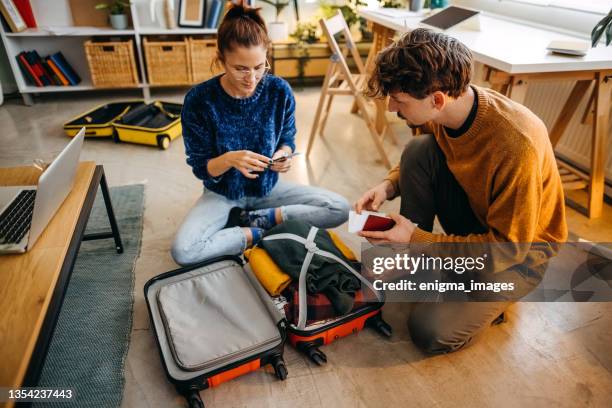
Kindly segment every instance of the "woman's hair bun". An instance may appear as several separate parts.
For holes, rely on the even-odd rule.
[[[249,18],[253,20],[265,30],[266,30],[266,25],[264,20],[261,16],[260,12],[261,8],[257,8],[249,6],[245,1],[241,1],[236,3],[232,3],[231,7],[228,10],[225,15],[224,20],[244,18]]]
[[[266,24],[260,13],[260,8],[253,8],[246,4],[244,0],[240,1],[232,4],[225,14],[218,30],[217,37],[217,47],[221,58],[226,50],[232,50],[234,46],[242,46],[247,47],[258,46],[262,46],[267,49],[271,42],[268,36]]]

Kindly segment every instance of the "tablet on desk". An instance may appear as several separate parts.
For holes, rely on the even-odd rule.
[[[454,6],[450,6],[445,9],[428,18],[420,21],[424,24],[445,30],[462,22],[480,13],[477,11]]]

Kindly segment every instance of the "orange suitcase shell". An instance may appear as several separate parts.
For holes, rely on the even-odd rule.
[[[391,337],[392,333],[392,329],[390,325],[383,320],[381,307],[384,305],[384,298],[382,302],[369,303],[365,306],[353,311],[346,315],[333,320],[320,326],[313,325],[309,326],[302,330],[298,329],[295,325],[288,325],[287,330],[288,341],[296,348],[305,354],[314,362],[318,365],[322,365],[327,362],[327,357],[319,348],[343,337],[357,333],[367,327],[373,328],[386,337]]]

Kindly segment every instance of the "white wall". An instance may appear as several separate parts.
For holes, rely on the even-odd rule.
[[[30,0],[33,12],[38,26],[68,26],[72,25],[72,16],[70,12],[70,6],[68,0]]]
[[[532,22],[536,24],[544,25],[562,32],[568,31],[574,34],[588,39],[595,24],[603,18],[604,14],[597,14],[589,12],[584,12],[555,7],[550,7],[540,6],[512,1],[490,0],[452,0],[453,4],[460,5],[497,14],[501,14],[509,17]]]
[[[300,22],[307,22],[314,17],[319,7],[318,2],[311,3],[307,3],[303,0],[298,0],[298,4],[300,15]],[[289,32],[293,31],[296,24],[295,17],[295,13],[293,4],[293,0],[289,0],[289,4],[283,11],[280,19],[288,24],[289,28]],[[271,6],[265,3],[255,1],[255,5],[261,8],[261,12],[267,22],[275,21],[275,9]],[[340,5],[343,1],[338,0],[334,2]]]

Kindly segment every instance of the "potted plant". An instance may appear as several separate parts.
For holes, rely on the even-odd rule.
[[[301,82],[303,82],[305,75],[305,69],[306,65],[309,61],[310,54],[309,53],[307,44],[312,44],[319,41],[319,37],[317,33],[318,25],[313,22],[298,22],[294,31],[289,36],[296,41],[296,48],[299,54],[297,59],[298,69],[298,77]]]
[[[261,1],[274,7],[276,13],[274,22],[268,24],[269,36],[272,41],[282,41],[287,39],[288,35],[288,27],[286,22],[279,20],[280,15],[284,9],[288,6],[290,0],[261,0]]]
[[[296,26],[295,30],[289,36],[295,40],[297,44],[311,44],[315,43],[319,40],[319,36],[317,34],[318,25],[313,22],[299,22]]]
[[[598,42],[605,32],[606,36],[605,43],[607,47],[612,41],[612,8],[606,17],[597,23],[593,29],[591,35],[592,43],[592,47],[596,47]]]
[[[95,9],[100,10],[104,10],[104,9],[109,11],[110,21],[111,26],[115,29],[126,29],[128,25],[128,20],[126,12],[126,8],[130,6],[129,2],[119,0],[115,0],[109,3],[100,3],[95,6]]]

